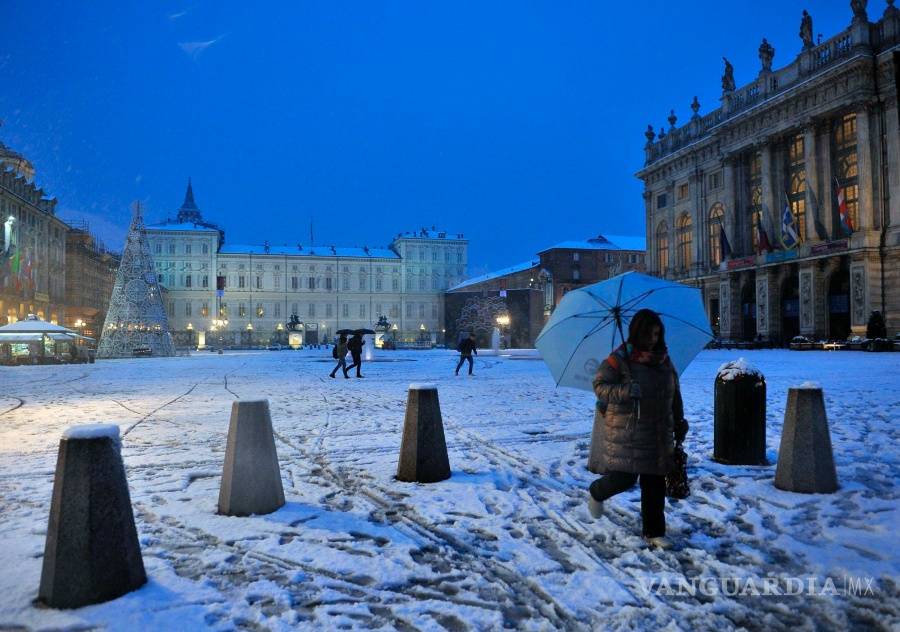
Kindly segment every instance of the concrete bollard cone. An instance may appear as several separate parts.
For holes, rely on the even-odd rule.
[[[83,425],[69,428],[60,440],[38,598],[39,603],[55,608],[74,608],[110,600],[137,589],[147,581],[136,530],[127,481],[120,451],[119,427],[115,425]]]
[[[410,384],[398,468],[397,479],[401,481],[427,483],[440,481],[449,478],[451,474],[436,384]]]
[[[805,493],[830,493],[838,490],[838,484],[822,389],[816,386],[803,385],[789,389],[774,484],[777,488],[789,491]]]
[[[233,403],[228,435],[225,459],[218,503],[218,514],[236,516],[271,513],[284,505],[285,501],[269,408],[267,400],[241,400]]]

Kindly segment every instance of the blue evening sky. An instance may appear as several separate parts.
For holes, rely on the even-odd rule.
[[[143,200],[149,222],[175,214],[191,175],[198,205],[206,218],[223,226],[228,243],[309,243],[312,219],[317,244],[384,246],[397,232],[435,225],[469,237],[471,275],[517,263],[553,243],[605,233],[635,236],[644,232],[642,185],[633,175],[643,164],[644,129],[665,125],[670,107],[686,122],[692,97],[698,95],[704,114],[718,105],[723,54],[733,63],[738,86],[754,78],[759,68],[757,49],[763,35],[776,47],[775,67],[787,64],[800,49],[799,22],[803,7],[812,13],[815,31],[827,39],[849,24],[852,12],[845,0],[669,1],[378,2],[316,2],[264,3],[200,0],[61,2],[6,0],[0,30],[0,140],[33,160],[39,184],[59,200],[59,216],[86,219],[111,247],[121,248],[132,200]],[[879,19],[886,2],[869,2],[869,19]]]

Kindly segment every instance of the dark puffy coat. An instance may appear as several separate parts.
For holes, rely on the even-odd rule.
[[[473,352],[477,355],[476,341],[470,338],[466,338],[460,342],[458,346],[458,350],[462,356],[471,356]]]
[[[645,474],[665,475],[670,470],[674,444],[673,428],[677,419],[680,426],[683,419],[683,409],[677,373],[668,358],[658,366],[629,361],[626,351],[620,348],[604,361],[596,374],[593,385],[598,401],[596,414],[604,417],[600,439],[600,470]],[[640,383],[642,397],[638,408],[630,395],[631,381]]]
[[[347,346],[350,352],[353,357],[357,357],[361,355],[362,347],[365,343],[365,342],[360,336],[354,336],[348,341]]]

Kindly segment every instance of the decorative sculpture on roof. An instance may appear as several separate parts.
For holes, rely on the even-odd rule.
[[[775,53],[774,47],[768,42],[766,38],[763,38],[758,50],[759,58],[761,62],[762,70],[766,72],[771,72],[772,68],[772,63]]]
[[[722,76],[722,86],[723,92],[733,92],[735,89],[734,70],[732,65],[727,58],[723,57],[723,60],[725,65],[724,72]]]
[[[803,49],[805,50],[813,47],[813,26],[812,19],[808,12],[804,9],[802,13],[799,35],[803,43]]]
[[[850,5],[853,12],[853,21],[862,20],[867,21],[868,19],[866,10],[867,4],[867,0],[851,0]]]
[[[132,221],[117,274],[97,353],[98,358],[122,358],[137,355],[173,356],[175,351],[145,231],[140,203],[136,202],[133,207]]]
[[[699,114],[699,110],[701,106],[698,100],[698,96],[694,96],[692,102],[690,106],[693,113],[692,120],[700,118]]]

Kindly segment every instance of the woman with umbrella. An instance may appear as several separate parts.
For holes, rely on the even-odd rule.
[[[598,407],[605,419],[601,450],[604,475],[590,484],[589,511],[596,518],[602,514],[604,500],[629,489],[640,479],[642,529],[644,538],[652,545],[665,548],[671,544],[665,539],[665,515],[666,475],[671,469],[675,440],[682,441],[687,431],[677,372],[668,356],[663,322],[655,310],[639,309],[629,323],[627,341],[616,349],[601,365],[593,381],[593,387],[598,399]]]

